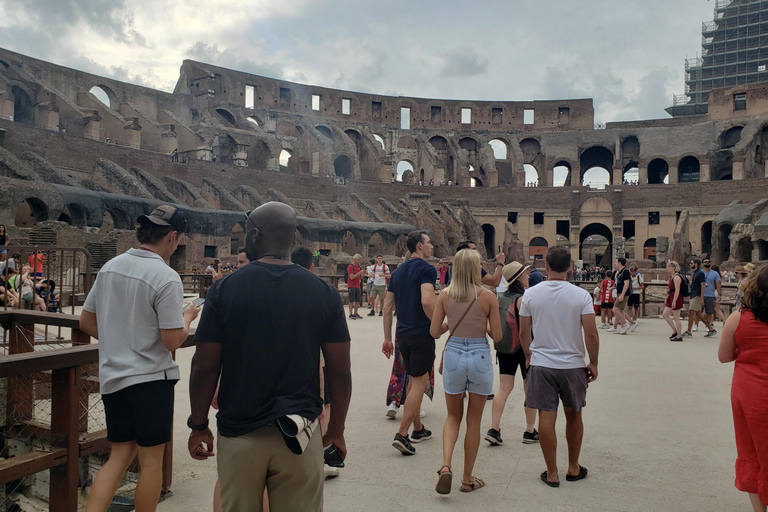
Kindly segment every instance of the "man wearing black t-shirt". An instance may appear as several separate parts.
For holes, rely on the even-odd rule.
[[[494,259],[496,262],[496,269],[493,275],[489,273],[481,267],[481,280],[483,284],[495,288],[499,286],[502,278],[502,272],[505,262],[505,254],[502,252],[497,255]],[[456,253],[464,249],[470,249],[479,252],[475,243],[470,240],[465,240],[457,244]],[[449,267],[446,276],[446,286],[448,286],[452,279],[452,267]]]
[[[430,333],[431,318],[434,312],[436,300],[434,287],[437,279],[436,268],[424,260],[432,256],[434,248],[426,232],[421,231],[410,232],[407,238],[407,246],[412,255],[410,259],[399,265],[390,278],[384,304],[384,341],[382,350],[388,359],[394,352],[392,337],[393,310],[397,310],[398,318],[396,333],[396,341],[403,357],[406,372],[410,377],[410,382],[400,427],[393,441],[393,446],[405,455],[415,455],[415,449],[411,443],[431,439],[431,432],[420,422],[420,412],[423,395],[428,383],[429,373],[433,366],[435,358],[435,342]],[[407,435],[412,424],[414,430],[411,438]]]
[[[291,262],[289,257],[296,230],[296,215],[291,206],[271,201],[251,212],[246,219],[246,249],[251,263],[216,282],[210,288],[196,336],[196,352],[192,362],[190,381],[191,415],[187,422],[192,431],[188,445],[191,457],[202,460],[213,455],[213,436],[208,426],[208,410],[220,375],[218,426],[218,469],[223,511],[261,511],[264,488],[269,485],[269,501],[274,510],[321,510],[323,497],[323,445],[335,445],[343,459],[346,455],[344,427],[351,392],[350,339],[341,299],[337,290],[307,270]],[[320,349],[325,357],[327,382],[332,396],[333,413],[325,437],[316,427],[323,403],[319,390]],[[299,448],[291,436],[278,430],[277,423],[284,425],[289,416],[307,424],[308,441]]]
[[[631,275],[629,271],[626,267],[626,258],[620,257],[615,260],[616,272],[616,282],[615,286],[617,295],[614,306],[613,311],[617,319],[617,331],[614,333],[625,335],[633,324],[628,320],[628,316],[625,311],[632,290],[631,281]]]

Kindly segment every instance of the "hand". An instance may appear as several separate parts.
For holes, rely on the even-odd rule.
[[[222,278],[222,273],[221,271],[217,272],[215,268],[213,268],[211,269],[212,281],[215,281]]]
[[[532,354],[527,354],[526,357],[526,368],[528,368],[530,367],[531,355]]]
[[[618,298],[619,302],[623,301],[625,296],[623,293],[622,293],[619,298],[619,300]]]
[[[592,363],[590,363],[586,368],[588,378],[587,383],[592,382],[596,380],[598,375],[597,366],[596,364]]]
[[[197,460],[204,460],[215,455],[214,450],[214,442],[213,435],[209,427],[202,431],[192,430],[188,441],[188,449],[191,457]]]
[[[324,447],[333,444],[341,457],[342,460],[346,459],[347,451],[345,440],[343,434],[336,435],[329,431],[323,436],[322,441]]]
[[[382,352],[386,357],[388,359],[391,357],[394,351],[394,346],[391,340],[385,340],[382,346]]]
[[[183,313],[184,321],[189,324],[196,319],[202,309],[202,305],[198,307],[194,307],[194,303],[190,303],[185,309]]]
[[[503,265],[505,262],[505,254],[502,252],[495,257],[495,260]]]

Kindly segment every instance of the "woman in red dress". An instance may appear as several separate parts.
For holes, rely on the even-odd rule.
[[[737,452],[735,487],[748,494],[754,511],[766,512],[768,501],[768,265],[763,265],[753,272],[744,285],[741,301],[742,309],[731,314],[724,327],[718,353],[719,360],[723,363],[735,361],[731,392],[732,409],[734,422]]]
[[[682,341],[682,327],[680,317],[681,311],[683,307],[683,297],[681,292],[682,278],[679,273],[680,267],[678,263],[670,260],[667,264],[667,270],[671,277],[670,278],[668,284],[669,293],[665,303],[665,308],[662,314],[662,317],[672,329],[674,333],[670,337],[670,341]]]

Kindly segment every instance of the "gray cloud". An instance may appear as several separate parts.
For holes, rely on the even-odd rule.
[[[241,56],[239,51],[232,50],[220,50],[217,43],[210,44],[198,40],[194,45],[187,50],[186,54],[190,59],[236,70],[269,77],[274,78],[283,79],[285,71],[282,65],[265,62],[259,62],[250,58]]]
[[[461,77],[482,75],[487,71],[489,63],[488,59],[480,55],[472,48],[457,48],[441,54],[442,65],[439,71],[439,76],[450,77]]]

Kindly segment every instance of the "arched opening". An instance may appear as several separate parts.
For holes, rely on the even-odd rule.
[[[360,151],[362,142],[362,137],[360,133],[355,130],[349,129],[344,132],[352,141],[356,147],[358,152]]]
[[[635,136],[629,136],[622,141],[621,150],[621,155],[623,162],[636,161],[640,158],[640,144],[638,138]]]
[[[351,174],[351,160],[345,155],[340,155],[333,162],[335,175],[346,179],[350,178]]]
[[[529,260],[543,259],[546,257],[546,253],[548,248],[548,243],[546,239],[538,236],[531,239],[529,243]]]
[[[322,125],[319,125],[315,127],[316,130],[326,137],[330,139],[333,139],[331,130],[327,127]]]
[[[566,186],[571,186],[571,173],[572,169],[569,163],[565,161],[561,161],[556,163],[553,169],[553,186],[557,187]]]
[[[232,162],[235,155],[237,151],[237,145],[235,141],[231,136],[227,135],[219,136],[218,159],[219,162]],[[216,153],[215,149],[213,153]]]
[[[604,265],[608,268],[612,268],[612,245],[613,233],[609,227],[600,223],[593,223],[584,227],[580,233],[580,237],[579,258],[587,262],[589,257],[589,264]]]
[[[356,254],[358,251],[358,245],[355,236],[349,231],[347,231],[342,238],[341,248],[342,252],[352,255]]]
[[[71,217],[65,208],[64,212],[63,210],[62,212],[57,220],[60,222],[66,223],[70,225],[74,225],[74,224]]]
[[[248,122],[251,123],[257,127],[260,126],[258,120],[252,116],[249,116],[247,119]]]
[[[115,94],[108,88],[104,86],[97,86],[92,87],[89,91],[89,93],[96,97],[97,100],[109,108],[112,108],[113,105],[117,106]]]
[[[595,189],[604,189],[611,181],[611,176],[609,171],[600,167],[594,167],[589,169],[583,174],[582,181],[582,185]]]
[[[756,241],[756,246],[758,250],[758,260],[763,261],[768,260],[768,241],[760,239]]]
[[[374,139],[379,143],[383,151],[384,150],[386,149],[384,140],[382,136],[377,134],[373,134]]]
[[[42,200],[34,197],[30,197],[21,202],[16,208],[15,217],[15,225],[18,227],[33,227],[39,222],[41,222],[49,220],[48,207]]]
[[[413,137],[409,136],[402,136],[398,141],[397,147],[401,149],[408,149],[417,150],[417,142]]]
[[[473,153],[477,152],[478,146],[478,142],[474,139],[470,137],[465,137],[459,140],[459,146],[463,149],[467,150],[468,152]]]
[[[598,174],[592,173],[591,176],[595,176],[592,183],[602,183],[603,187],[607,184],[611,184],[614,156],[612,152],[606,148],[601,146],[593,146],[583,152],[580,157],[580,182],[584,185],[588,184],[588,181],[585,181],[585,174],[595,168],[602,168],[607,174],[607,179],[605,174]]]
[[[717,152],[711,161],[711,181],[728,180],[732,180],[733,172],[733,152],[725,150]]]
[[[413,172],[414,169],[412,164],[408,161],[404,160],[398,162],[396,170],[396,180],[403,183],[403,174],[407,171]]]
[[[182,273],[186,270],[188,270],[186,266],[186,245],[182,245],[180,244],[171,256],[169,263],[169,266],[174,270]]]
[[[679,161],[678,168],[678,183],[695,182],[700,181],[700,164],[697,158],[690,156],[686,156]]]
[[[635,161],[630,161],[625,167],[623,171],[623,184],[628,185],[636,185],[639,181],[639,172],[638,163]]]
[[[453,156],[449,156],[448,161],[448,163],[446,171],[446,180],[448,181],[452,181],[452,182],[456,180],[455,173],[455,167],[454,160]]]
[[[248,148],[248,153],[247,155],[249,167],[260,170],[267,170],[269,160],[273,157],[268,146],[264,141],[258,140]]]
[[[430,137],[429,142],[436,150],[441,151],[448,151],[448,141],[444,137],[440,136],[435,136],[431,138]]]
[[[423,168],[419,171],[419,184],[422,185],[424,184],[425,178],[425,172]]]
[[[719,228],[719,248],[718,261],[723,262],[728,261],[730,257],[731,247],[730,234],[732,230],[733,226],[729,224],[722,224]]]
[[[14,116],[13,121],[21,123],[31,123],[33,120],[33,116],[34,110],[32,101],[27,93],[21,88],[17,86],[12,86],[11,91],[14,97]]]
[[[743,236],[738,239],[735,249],[735,261],[740,262],[752,262],[752,242],[751,237],[747,236]]]
[[[539,174],[537,170],[533,165],[529,164],[524,164],[525,178],[525,187],[536,187],[540,186],[540,179]]]
[[[368,250],[367,257],[372,258],[379,254],[385,254],[387,250],[387,245],[385,240],[383,236],[379,233],[374,233],[369,240],[367,246]]]
[[[712,244],[712,235],[713,230],[712,221],[708,221],[702,224],[701,231],[701,251],[702,255],[707,255],[711,256]]]
[[[498,253],[495,243],[495,228],[493,225],[485,223],[481,227],[484,234],[484,242],[486,253],[489,257]]]
[[[473,177],[471,178],[470,179],[470,187],[474,188],[477,187],[483,187],[483,183],[479,178],[475,178]]]
[[[79,204],[75,203],[71,203],[64,208],[62,215],[65,215],[69,217],[68,223],[77,227],[82,228],[86,227],[86,215],[85,211]]]
[[[242,221],[237,223],[232,227],[230,235],[231,240],[230,249],[230,254],[236,255],[239,248],[245,246],[245,235],[244,222]]]
[[[104,220],[110,220],[113,226],[109,229],[130,230],[134,229],[133,222],[126,212],[119,208],[111,207],[105,213]],[[102,228],[103,230],[103,223]]]
[[[508,144],[504,141],[500,139],[494,139],[488,142],[494,152],[494,156],[496,160],[506,160],[508,155]]]
[[[292,155],[288,150],[283,149],[280,154],[279,157],[279,163],[280,167],[286,168],[283,170],[287,170],[288,166],[289,166],[289,162]]]
[[[656,262],[657,247],[657,243],[656,238],[649,238],[644,242],[643,247],[643,258],[651,260]]]
[[[231,125],[234,126],[236,125],[236,121],[234,116],[230,112],[225,109],[216,109],[215,112],[224,120]]]
[[[648,184],[663,184],[668,183],[669,166],[667,162],[661,158],[657,158],[648,163]]]
[[[742,126],[734,126],[723,133],[721,137],[721,148],[726,149],[735,147],[740,141],[743,128]]]

